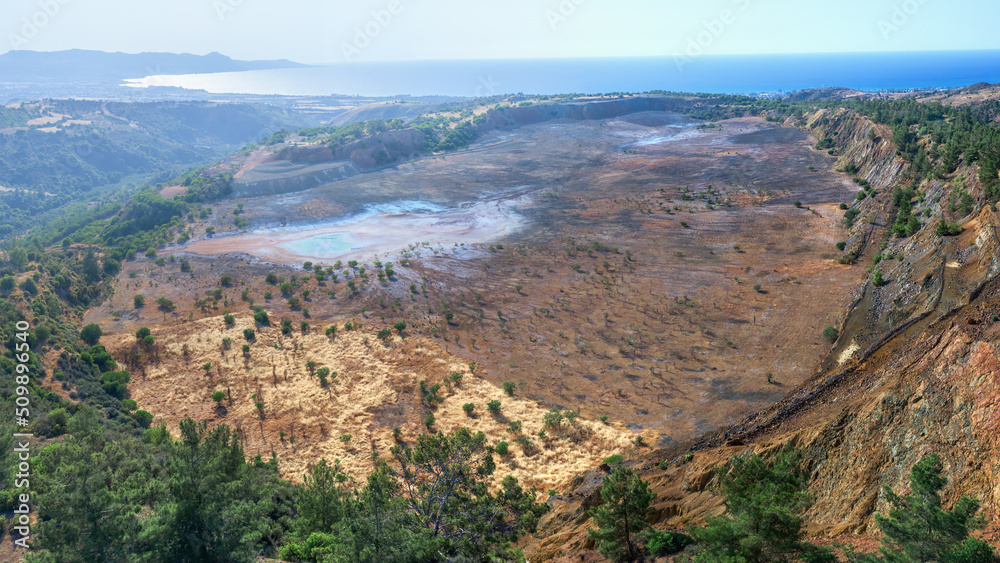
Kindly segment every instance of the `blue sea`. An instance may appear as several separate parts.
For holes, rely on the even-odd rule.
[[[863,90],[889,90],[956,87],[981,82],[1000,83],[1000,51],[951,51],[939,52],[710,56],[679,59],[672,57],[572,59],[459,60],[403,62],[360,62],[292,69],[147,77],[130,82],[134,85],[160,85],[204,90],[214,93],[291,95],[425,96],[432,95],[476,97],[515,93],[535,94],[637,92],[655,90],[722,93],[786,92],[819,87],[848,87]]]

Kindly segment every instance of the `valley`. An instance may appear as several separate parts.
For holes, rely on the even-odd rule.
[[[593,460],[628,451],[637,436],[643,448],[677,443],[731,423],[772,403],[812,375],[831,351],[822,329],[834,323],[859,279],[858,267],[838,264],[835,244],[843,235],[837,204],[854,199],[857,187],[833,169],[835,159],[816,152],[808,134],[752,118],[724,120],[712,129],[696,129],[697,122],[667,112],[642,112],[608,120],[550,122],[491,133],[465,151],[420,159],[298,192],[221,201],[191,231],[215,230],[157,253],[172,259],[162,267],[142,258],[120,273],[112,297],[85,317],[125,344],[141,325],[158,334],[194,334],[201,348],[220,346],[217,326],[225,308],[239,315],[253,304],[267,311],[274,324],[287,320],[297,335],[303,322],[314,340],[327,325],[360,322],[371,341],[379,330],[405,321],[407,339],[438,350],[444,363],[478,365],[475,378],[499,391],[502,382],[514,382],[516,400],[536,405],[535,424],[549,408],[574,410],[590,425],[605,416],[620,437],[597,447]],[[293,479],[318,453],[309,447],[277,448],[276,429],[288,424],[328,435],[372,435],[384,452],[392,428],[405,420],[415,432],[422,417],[413,376],[443,384],[449,367],[433,373],[392,377],[382,384],[396,391],[373,401],[358,421],[319,407],[315,415],[259,419],[245,393],[231,409],[210,419],[254,429],[248,452],[276,452]],[[172,426],[193,411],[166,406],[176,404],[162,386],[192,390],[180,401],[204,415],[214,412],[202,366],[211,358],[196,354],[185,360],[170,360],[169,377],[136,378],[134,395]],[[316,349],[287,336],[277,346],[301,351],[291,356],[250,354],[253,367],[240,367],[238,330],[221,376],[262,378],[259,374],[302,374],[307,354]],[[166,296],[176,304],[176,311],[131,307],[133,295],[144,294],[147,304]],[[284,295],[264,279],[270,271],[296,286]],[[368,459],[369,448],[338,452],[337,459]],[[239,208],[250,226],[238,232],[229,220]],[[528,480],[543,490],[565,486],[567,481]],[[318,390],[294,385],[287,393],[304,398]],[[546,458],[524,461],[542,473]],[[354,385],[375,385],[360,372]],[[394,408],[411,414],[380,417]],[[141,369],[165,372],[155,361]],[[231,277],[230,287],[218,286],[222,275]],[[480,420],[464,420],[477,430]],[[186,261],[191,273],[177,270]]]
[[[948,503],[967,493],[983,501],[987,539],[996,538],[996,504],[981,474],[990,457],[992,335],[997,244],[995,209],[984,202],[993,186],[979,164],[959,160],[950,172],[919,158],[923,147],[883,121],[881,102],[900,111],[925,111],[909,102],[852,101],[848,107],[717,98],[648,96],[518,101],[517,107],[462,106],[438,109],[409,123],[396,118],[282,132],[166,182],[144,187],[105,217],[10,259],[26,266],[9,272],[7,304],[22,303],[42,319],[72,309],[83,331],[49,319],[38,387],[54,406],[38,425],[53,438],[67,432],[60,407],[80,419],[97,410],[109,426],[140,429],[135,448],[190,447],[193,421],[204,421],[203,433],[231,432],[248,464],[302,494],[312,491],[324,459],[350,495],[365,490],[388,465],[437,440],[480,439],[494,466],[482,469],[483,493],[509,491],[514,478],[540,519],[516,544],[532,560],[600,560],[588,532],[606,475],[626,469],[643,478],[655,495],[648,521],[659,533],[695,530],[726,509],[719,468],[754,454],[772,460],[787,443],[798,448],[815,500],[802,515],[810,542],[874,548],[875,516],[886,509],[880,487],[900,487],[909,468],[931,451],[943,457]],[[355,111],[358,120],[388,111],[379,104]],[[977,453],[968,469],[960,461],[972,443]]]

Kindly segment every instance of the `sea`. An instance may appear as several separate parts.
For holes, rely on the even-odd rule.
[[[948,88],[984,82],[1000,83],[1000,50],[980,51],[909,52],[720,56],[691,56],[684,54],[665,57],[545,59],[395,61],[391,62],[355,62],[302,68],[203,74],[147,76],[128,80],[126,84],[134,87],[165,86],[204,90],[211,93],[308,96],[338,95],[357,96],[435,96],[480,97],[517,93],[541,95],[574,93],[585,94],[661,91],[747,94],[789,92],[820,87],[847,87],[867,91]]]

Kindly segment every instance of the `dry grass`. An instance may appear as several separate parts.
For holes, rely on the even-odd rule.
[[[341,460],[347,473],[359,481],[372,469],[372,452],[385,457],[394,443],[392,427],[400,427],[403,442],[412,443],[420,432],[426,432],[419,382],[442,383],[439,395],[445,399],[433,410],[436,422],[432,429],[448,432],[463,426],[486,433],[492,445],[506,438],[512,454],[498,458],[498,478],[509,474],[544,491],[565,487],[574,476],[600,463],[605,456],[627,451],[635,434],[623,428],[582,419],[553,432],[544,440],[537,437],[546,409],[529,400],[505,395],[502,390],[469,372],[469,367],[425,338],[394,336],[388,344],[376,339],[370,327],[345,333],[342,322],[336,338],[327,338],[319,327],[305,334],[282,335],[278,327],[256,327],[257,335],[248,357],[242,356],[243,330],[254,325],[249,313],[239,316],[233,326],[227,328],[221,316],[184,323],[153,326],[160,358],[134,367],[130,395],[176,433],[179,421],[186,417],[231,425],[243,435],[248,455],[277,453],[283,476],[298,481],[310,465],[322,458]],[[508,421],[519,421],[536,447],[526,454],[507,431]],[[117,358],[128,357],[135,338],[127,333],[105,338]],[[338,374],[325,388],[306,365],[310,359]],[[486,402],[500,400],[503,412],[497,418],[487,413]],[[209,396],[220,389],[230,397],[218,408]],[[464,374],[459,385],[443,384],[452,371]],[[475,416],[469,418],[461,408],[464,403],[476,404]],[[232,339],[232,349],[223,351],[222,338]],[[256,401],[264,403],[264,416],[257,411]],[[353,437],[346,445],[340,438],[346,433]]]

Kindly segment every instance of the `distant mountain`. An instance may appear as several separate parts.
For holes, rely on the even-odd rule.
[[[205,55],[165,53],[143,53],[133,54],[83,50],[44,52],[24,50],[13,50],[0,56],[0,83],[30,83],[47,82],[70,83],[102,83],[159,74],[188,74],[303,67],[309,66],[287,60],[239,61],[215,52]]]

